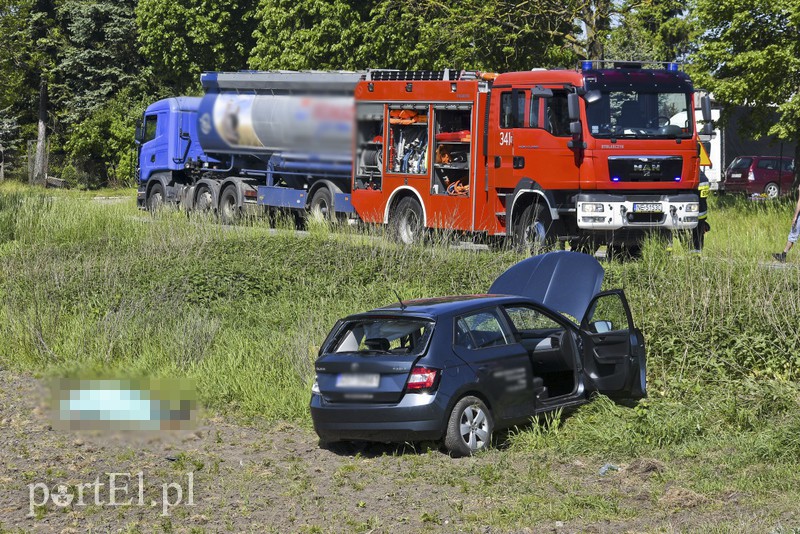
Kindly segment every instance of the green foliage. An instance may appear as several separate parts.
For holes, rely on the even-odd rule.
[[[136,163],[136,156],[133,141],[136,125],[149,102],[147,97],[135,97],[132,88],[126,88],[92,111],[87,118],[76,124],[67,141],[66,149],[72,160],[80,166],[80,171],[75,170],[76,183],[79,175],[86,177],[86,186],[96,187],[104,183],[133,185],[133,179]]]
[[[408,69],[438,69],[450,67],[504,71],[565,64],[574,57],[564,50],[554,32],[569,32],[572,28],[572,18],[566,10],[551,10],[550,6],[532,4],[526,1],[499,1],[481,2],[466,0],[451,4],[428,0],[420,2],[405,3],[388,0],[364,2],[337,0],[333,2],[273,0],[261,0],[257,14],[259,24],[256,34],[257,43],[250,60],[251,67],[263,69],[278,68],[307,69],[360,69],[382,67]]]
[[[132,0],[63,0],[58,7],[59,20],[64,28],[63,39],[58,51],[57,83],[52,86],[53,101],[61,111],[60,118],[67,123],[74,124],[84,119],[93,111],[107,104],[121,89],[135,82],[142,67],[142,62],[131,43],[135,41],[137,34],[133,9],[136,2]]]
[[[691,56],[692,64],[691,72],[697,85],[713,92],[716,99],[723,104],[745,105],[753,107],[751,130],[757,135],[773,134],[784,139],[796,139],[800,133],[800,95],[796,89],[800,84],[800,40],[796,37],[800,31],[800,4],[795,0],[695,0],[692,13],[696,21],[695,53]],[[772,119],[775,109],[781,118],[777,123]]]
[[[202,71],[223,70],[239,70],[245,67],[247,58],[253,45],[252,36],[255,26],[253,2],[242,0],[192,0],[181,2],[170,0],[141,0],[136,3],[135,11],[137,24],[139,28],[139,49],[142,55],[152,66],[154,81],[174,96],[199,89],[199,76]]]
[[[249,60],[251,68],[264,69],[349,69],[363,68],[353,53],[364,42],[365,38],[363,23],[368,16],[369,7],[375,2],[336,0],[330,2],[285,0],[263,0],[259,2],[255,18],[259,22],[254,35],[256,41]]]
[[[625,0],[619,7],[620,17],[617,26],[610,31],[608,43],[605,50],[605,56],[612,59],[631,60],[672,61],[679,59],[686,53],[692,28],[689,18],[685,16],[688,9],[688,0],[678,0],[639,2]]]

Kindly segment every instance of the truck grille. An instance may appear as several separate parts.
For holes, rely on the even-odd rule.
[[[609,161],[609,169],[611,182],[679,182],[682,178],[682,157],[678,156],[610,156]]]

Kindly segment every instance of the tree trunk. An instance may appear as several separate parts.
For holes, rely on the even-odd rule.
[[[31,177],[31,184],[45,186],[47,173],[47,134],[46,130],[47,118],[47,103],[48,99],[47,92],[47,82],[43,77],[40,83],[39,105],[38,116],[38,131],[33,173]]]

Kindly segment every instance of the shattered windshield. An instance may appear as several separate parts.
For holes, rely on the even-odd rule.
[[[404,318],[377,318],[354,321],[347,324],[338,335],[332,352],[338,353],[353,352],[401,354],[419,355],[423,353],[433,329],[433,323],[422,319]]]
[[[688,111],[692,109],[690,94],[683,92],[651,92],[637,91],[629,86],[620,88],[606,87],[600,89],[601,98],[587,105],[587,114],[589,131],[594,138],[691,138],[693,133],[692,119],[695,114]]]

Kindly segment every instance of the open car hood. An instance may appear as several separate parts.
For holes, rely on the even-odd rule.
[[[594,257],[583,253],[564,251],[556,251],[532,257],[515,264],[498,277],[489,289],[490,294],[520,295],[537,301],[559,312],[572,316],[577,323],[581,321],[593,297],[600,291],[604,275],[604,269]]]

